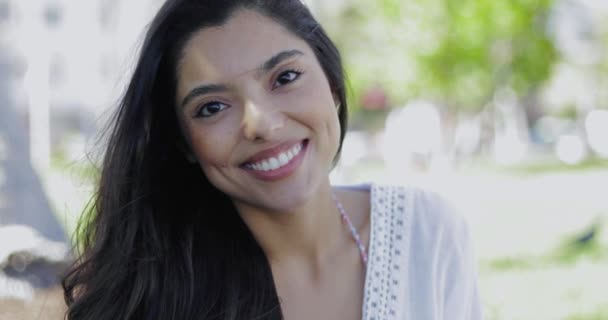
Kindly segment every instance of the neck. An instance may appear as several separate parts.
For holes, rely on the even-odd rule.
[[[305,262],[317,266],[333,255],[348,237],[345,236],[347,231],[340,220],[340,215],[332,196],[331,187],[328,180],[327,183],[318,188],[303,204],[282,212],[272,212],[243,204],[235,203],[239,213],[268,257],[271,264],[283,264],[292,261]]]

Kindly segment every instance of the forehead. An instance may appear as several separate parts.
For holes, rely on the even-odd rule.
[[[254,11],[241,9],[236,11],[222,26],[204,28],[194,34],[187,42],[183,50],[178,72],[179,79],[182,85],[191,81],[216,80],[232,78],[251,71],[278,52],[288,49],[297,49],[308,55],[311,51],[306,42],[285,29],[282,25],[271,19]]]

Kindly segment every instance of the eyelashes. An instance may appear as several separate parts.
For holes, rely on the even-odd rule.
[[[231,107],[229,105],[219,101],[214,100],[214,101],[207,102],[197,107],[194,117],[197,118],[209,118]],[[288,69],[283,71],[276,77],[271,86],[271,89],[274,90],[283,87],[292,83],[298,80],[304,72],[299,69]]]
[[[276,88],[281,86],[286,85],[297,80],[302,74],[304,72],[301,70],[293,69],[289,69],[280,73],[279,75],[274,82],[272,86],[273,89],[277,89]]]
[[[207,118],[212,116],[230,107],[228,105],[221,102],[216,101],[212,101],[204,104],[198,108],[195,117]]]

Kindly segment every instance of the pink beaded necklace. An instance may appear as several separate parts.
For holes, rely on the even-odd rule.
[[[342,205],[333,192],[332,196],[340,213],[342,221],[344,222],[349,229],[352,237],[354,240],[357,246],[364,266],[366,266],[368,258],[366,250],[360,238],[359,234],[357,230],[354,226],[350,218]]]

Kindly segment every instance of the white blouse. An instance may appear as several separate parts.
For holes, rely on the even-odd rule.
[[[371,211],[371,220],[367,267],[362,312],[364,320],[426,320],[443,319],[458,320],[481,319],[481,309],[477,285],[476,264],[472,251],[470,238],[465,220],[457,214],[439,197],[432,193],[411,188],[373,185],[370,187]]]

